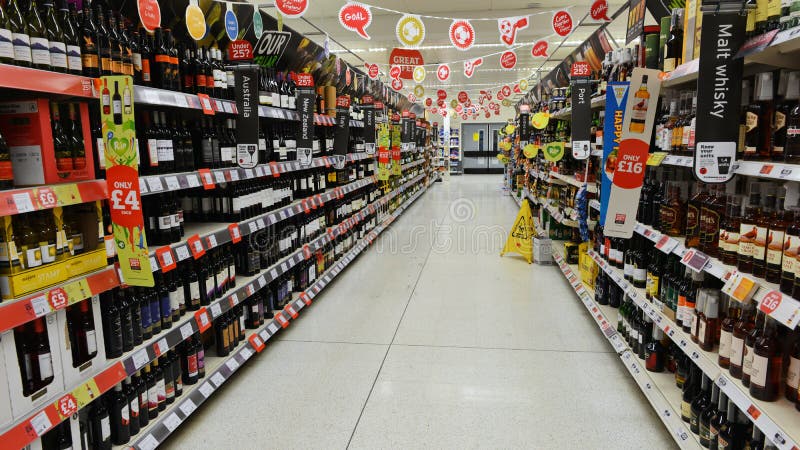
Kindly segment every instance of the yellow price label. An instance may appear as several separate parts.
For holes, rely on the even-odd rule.
[[[649,155],[647,160],[646,165],[651,166],[659,166],[664,160],[669,153],[663,152],[654,152]]]

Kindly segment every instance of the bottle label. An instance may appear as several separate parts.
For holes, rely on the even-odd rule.
[[[136,398],[129,403],[130,414],[132,419],[136,420],[139,416],[139,400],[140,399]]]
[[[207,166],[210,166],[213,162],[213,148],[212,143],[210,139],[203,139],[201,148],[202,152],[202,163]]]
[[[107,415],[101,419],[101,441],[103,442],[110,439],[111,433],[110,419]]]
[[[72,45],[66,45],[67,65],[70,71],[81,72],[83,68],[82,63],[82,58],[80,48],[80,46]]]
[[[166,400],[166,388],[164,378],[157,380],[156,386],[157,398],[159,403],[160,403]]]
[[[14,54],[13,35],[9,29],[4,28],[0,28],[0,58],[14,59]]]
[[[30,63],[32,59],[30,44],[30,38],[28,34],[20,33],[13,33],[13,38],[14,60],[21,61]]]
[[[122,102],[119,100],[113,100],[112,103],[112,108],[113,114],[122,114]]]
[[[128,426],[130,422],[129,406],[126,403],[120,410],[120,414],[121,424],[124,426]]]
[[[96,334],[95,330],[85,330],[85,336],[87,352],[91,355],[97,353]]]
[[[147,150],[149,161],[150,167],[157,167],[159,162],[158,149],[158,140],[154,139],[146,139]]]
[[[729,253],[734,254],[738,253],[739,239],[739,233],[734,231],[727,231],[725,234],[725,239],[724,241],[725,245],[724,249],[726,249]]]
[[[171,139],[159,139],[156,143],[157,147],[158,159],[159,162],[164,161],[174,161],[174,156],[173,143]]]
[[[800,385],[800,359],[791,356],[787,373],[786,384],[787,386],[796,391]]]
[[[196,354],[192,354],[187,356],[187,372],[188,376],[193,377],[198,375],[198,359]]]
[[[698,322],[697,328],[698,327],[696,335],[697,335],[698,339],[698,340],[701,344],[705,344],[705,340],[707,323],[705,320],[701,320],[697,321],[697,316],[694,316],[696,321]]]
[[[189,283],[190,289],[190,294],[192,302],[192,304],[199,304],[200,298],[200,293],[199,282],[197,281],[193,281]]]
[[[691,416],[691,405],[689,402],[683,401],[681,403],[681,416],[686,418],[690,418]]]
[[[731,365],[742,366],[743,361],[744,347],[744,340],[733,336],[731,338],[730,355],[730,359]]]
[[[758,125],[758,115],[752,112],[747,111],[749,112],[746,113],[745,124],[746,132],[749,132],[755,129]]]
[[[148,409],[151,410],[157,409],[158,403],[158,389],[156,384],[148,389],[147,393],[148,403]]]
[[[730,358],[731,354],[732,337],[732,333],[724,330],[722,330],[720,334],[719,350],[718,351],[720,357],[725,358]]]
[[[750,376],[753,362],[754,351],[753,353],[753,348],[749,346],[745,343],[743,350],[743,357],[742,361],[743,373]]]
[[[51,65],[48,39],[44,38],[36,37],[30,37],[30,43],[32,56],[32,60],[33,64]]]
[[[755,226],[751,224],[741,224],[739,236],[738,254],[745,257],[754,255],[754,245],[753,241],[755,240],[757,234],[757,230]]]
[[[67,49],[66,45],[62,42],[54,42],[50,41],[49,44],[49,49],[51,64],[54,67],[67,68]]]
[[[38,381],[43,381],[48,378],[53,376],[53,372],[52,361],[50,352],[46,352],[38,355],[38,359],[40,378],[42,378]]]
[[[765,259],[766,249],[766,242],[768,231],[768,227],[757,227],[757,232],[752,248],[752,256],[755,261],[762,261]]]
[[[756,355],[751,351],[753,354],[751,358],[752,360],[750,370],[751,383],[759,387],[766,387],[766,384],[769,361],[767,357]]]
[[[777,133],[778,132],[786,126],[786,115],[781,112],[777,111],[775,112],[774,121],[774,128],[773,133]]]
[[[779,230],[770,230],[770,243],[767,248],[766,259],[767,264],[775,266],[781,266],[782,263],[783,251],[782,245],[784,241],[784,232]]]
[[[180,308],[180,302],[179,296],[177,288],[175,291],[169,291],[169,295],[170,307],[173,312],[178,311]]]
[[[151,72],[149,59],[142,59],[142,78],[144,82],[150,82],[151,80]]]
[[[159,216],[158,219],[158,226],[159,230],[167,230],[171,229],[172,225],[172,216],[170,215],[167,215],[163,216]]]
[[[227,162],[232,161],[235,153],[235,148],[231,147],[220,147],[221,161]]]
[[[47,242],[41,242],[40,245],[42,260],[43,263],[51,263],[55,261],[56,255],[56,244],[51,244]]]

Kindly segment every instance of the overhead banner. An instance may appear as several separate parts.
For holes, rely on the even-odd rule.
[[[109,206],[116,252],[124,281],[127,285],[153,287],[154,282],[145,231],[139,182],[134,110],[133,99],[133,80],[131,76],[102,76],[101,81],[102,86],[100,100],[102,135],[105,152],[106,177],[109,196]]]
[[[312,164],[313,156],[313,143],[315,136],[314,119],[314,115],[316,95],[314,89],[314,80],[312,74],[302,73],[295,76],[296,90],[296,103],[300,121],[300,131],[297,141],[297,157],[302,167],[308,167]]]
[[[735,162],[739,131],[738,127],[730,125],[738,123],[741,98],[741,90],[739,84],[743,76],[743,58],[733,59],[736,51],[745,42],[745,31],[746,17],[738,14],[738,7],[736,12],[728,13],[704,12],[701,39],[698,80],[704,80],[697,83],[697,107],[695,135],[689,135],[689,148],[695,147],[693,172],[696,179],[705,183],[725,183],[734,176],[733,166]]]
[[[660,71],[655,69],[634,68],[630,88],[633,93],[627,100],[623,122],[620,146],[605,218],[604,233],[608,237],[630,238],[633,234],[642,186],[645,174],[646,162],[648,158],[651,138],[655,120],[656,110],[661,84],[659,77]]]
[[[599,216],[600,225],[604,226],[606,214],[608,207],[613,175],[616,166],[621,138],[625,109],[629,88],[629,82],[612,82],[608,84],[606,93],[605,114],[603,132],[603,156],[601,170],[602,177],[601,194],[601,208]]]
[[[361,108],[364,114],[364,120],[363,137],[365,145],[365,153],[368,155],[374,155],[376,150],[375,139],[375,116],[374,99],[372,95],[363,95]]]
[[[591,152],[590,147],[590,137],[592,113],[591,110],[591,94],[592,90],[590,78],[591,73],[591,68],[587,62],[577,62],[572,64],[571,73],[571,83],[572,87],[571,92],[572,97],[571,116],[572,152],[573,157],[578,160],[584,160],[589,158]]]
[[[241,88],[236,89],[236,98],[238,114],[236,131],[237,139],[237,150],[236,157],[238,166],[244,168],[254,168],[258,163],[258,139],[259,129],[258,100],[258,89],[259,71],[257,67],[242,67],[235,70],[234,74],[236,86]]]
[[[345,155],[348,153],[349,137],[349,116],[350,100],[349,96],[343,95],[337,97],[336,102],[336,127],[334,133],[334,155]]]
[[[639,38],[643,32],[643,30],[646,12],[646,0],[631,0],[628,17],[626,36],[626,45],[634,40]]]

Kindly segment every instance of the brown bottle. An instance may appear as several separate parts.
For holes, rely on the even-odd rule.
[[[773,283],[780,283],[782,276],[783,245],[786,231],[793,220],[793,212],[784,209],[785,199],[783,192],[776,200],[776,205],[772,220],[769,229],[767,240],[766,271],[766,281]]]
[[[732,194],[728,200],[728,210],[724,219],[725,224],[720,233],[720,258],[724,264],[733,265],[737,263],[739,239],[741,208],[741,198]]]
[[[785,233],[783,247],[783,254],[781,271],[780,290],[783,294],[792,295],[797,264],[797,257],[800,252],[800,215],[796,214],[796,208],[787,212],[787,221],[790,214],[791,216],[791,223]]]
[[[719,340],[719,356],[717,359],[718,365],[724,369],[730,368],[731,363],[731,338],[733,338],[733,327],[742,315],[742,304],[735,300],[731,299],[728,302],[728,313],[722,323]]]
[[[751,185],[751,192],[748,205],[745,209],[744,215],[740,218],[739,241],[737,259],[737,269],[743,273],[752,273],[753,269],[753,251],[757,234],[757,222],[760,217],[760,195],[756,184]]]
[[[704,290],[705,300],[705,310],[698,318],[699,323],[697,333],[698,342],[701,348],[706,351],[712,351],[716,343],[717,337],[716,333],[719,323],[719,292],[711,290]]]
[[[704,183],[696,182],[694,189],[695,195],[688,201],[686,216],[686,228],[685,226],[686,239],[685,244],[687,248],[699,248],[700,244],[700,211],[702,204],[709,198]]]
[[[708,200],[701,205],[700,216],[700,250],[713,257],[718,257],[718,243],[720,231],[720,225],[725,213],[725,198],[722,186],[711,189]]]
[[[764,207],[759,217],[756,222],[757,226],[757,234],[754,242],[752,255],[753,263],[753,267],[752,274],[757,277],[762,278],[766,278],[766,254],[770,227],[774,218],[776,199],[774,192],[769,191],[764,199]]]
[[[754,358],[754,351],[755,343],[762,337],[764,330],[765,314],[756,307],[756,317],[754,326],[745,339],[744,355],[743,360],[743,367],[742,384],[747,387],[749,387],[752,373],[752,366]]]
[[[797,403],[798,399],[798,389],[800,386],[800,330],[796,329],[792,332],[791,339],[791,344],[789,348],[788,363],[784,392],[785,398],[794,403]]]
[[[700,329],[705,316],[706,300],[707,297],[705,291],[697,291],[697,298],[695,306],[688,313],[690,316],[691,324],[689,333],[692,341],[698,344],[699,340],[699,334],[705,332]]]
[[[677,183],[669,183],[667,190],[667,195],[660,208],[661,227],[664,233],[670,236],[682,236],[684,233],[685,217],[685,206],[681,199],[681,195],[680,188]]]
[[[730,352],[729,371],[730,375],[735,378],[741,379],[743,375],[743,370],[745,346],[745,340],[754,326],[753,309],[753,304],[749,302],[741,305],[741,309],[738,320],[734,324],[731,340]]]
[[[750,393],[754,398],[766,401],[774,401],[778,399],[780,393],[783,358],[780,344],[777,335],[777,322],[770,317],[765,317],[765,321],[763,331],[755,343],[753,350],[753,357],[750,380]]]

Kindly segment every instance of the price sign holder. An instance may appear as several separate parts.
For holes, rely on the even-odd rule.
[[[250,64],[239,64],[232,67],[234,72],[236,91],[236,104],[238,112],[236,132],[237,142],[237,150],[236,157],[238,166],[249,170],[258,165],[258,136],[259,132],[258,91],[259,70],[258,66]]]
[[[349,121],[350,97],[345,95],[341,95],[336,98],[336,126],[334,132],[334,155],[346,156],[348,150],[350,127]]]
[[[121,271],[127,285],[152,287],[154,283],[150,262],[144,223],[140,190],[136,149],[130,144],[135,142],[135,120],[133,100],[133,79],[129,76],[103,76],[101,80],[104,92],[100,97],[101,120],[104,128],[103,139],[106,150],[105,155],[106,175],[110,212],[115,245]],[[115,97],[128,99],[122,104],[104,105],[107,101],[116,102]]]
[[[591,152],[590,139],[591,119],[592,115],[591,108],[591,68],[587,62],[583,61],[573,63],[571,67],[571,77],[572,106],[571,111],[572,153],[574,158],[580,160],[584,160],[589,158]]]
[[[312,74],[302,73],[293,75],[297,86],[296,95],[296,103],[300,121],[300,127],[297,139],[297,156],[302,168],[311,166],[313,159],[314,119],[315,98],[314,85],[314,80]]]
[[[362,101],[362,105],[361,107],[364,114],[364,120],[363,135],[365,146],[365,153],[368,155],[374,155],[376,146],[375,143],[376,138],[375,133],[375,118],[374,97],[368,94],[363,96]]]

